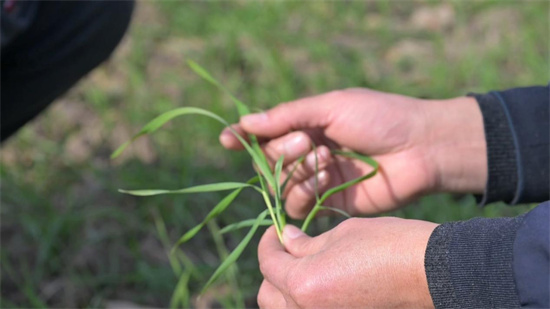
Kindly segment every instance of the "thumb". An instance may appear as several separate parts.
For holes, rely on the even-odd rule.
[[[295,226],[291,225],[286,225],[283,231],[283,242],[286,250],[292,255],[299,258],[316,253],[319,249],[319,243],[316,238],[311,237],[306,234]]]
[[[271,138],[280,136],[294,130],[298,130],[310,128],[323,128],[328,126],[331,112],[337,101],[330,93],[281,104],[263,113],[251,114],[244,116],[240,119],[240,126],[246,131],[255,135]]]

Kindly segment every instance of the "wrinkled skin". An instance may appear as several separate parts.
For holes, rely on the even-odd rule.
[[[339,208],[351,214],[375,214],[393,210],[422,195],[435,192],[482,193],[487,179],[486,146],[481,113],[475,99],[466,97],[444,100],[423,100],[365,89],[348,89],[281,104],[263,113],[244,116],[232,127],[243,136],[249,133],[257,136],[271,165],[283,154],[286,174],[301,156],[306,155],[306,159],[298,167],[284,193],[286,211],[293,218],[304,218],[315,202],[315,155],[312,151],[311,142],[317,146],[318,172],[318,190],[322,192],[332,187],[370,172],[372,168],[362,162],[333,156],[329,149],[351,150],[373,157],[381,166],[379,173],[372,178],[332,196],[324,205]],[[273,228],[268,229],[262,238],[258,251],[261,271],[265,278],[258,295],[258,302],[261,308],[393,308],[428,308],[433,306],[428,290],[424,266],[424,254],[428,240],[436,224],[424,221],[389,218],[349,219],[330,231],[313,238],[299,232],[295,227],[287,226],[284,231],[284,247],[279,241]],[[220,136],[220,142],[228,149],[238,150],[243,148],[227,128]]]
[[[394,308],[398,307],[417,308],[429,308],[433,307],[427,284],[424,268],[424,253],[430,234],[437,225],[429,222],[386,217],[373,219],[358,218],[348,219],[330,231],[313,238],[301,233],[296,227],[286,226],[284,234],[284,248],[280,243],[272,227],[264,235],[259,246],[259,254],[260,268],[265,278],[258,294],[258,303],[261,308]]]
[[[331,156],[329,149],[347,149],[371,156],[379,162],[381,167],[379,174],[372,178],[333,196],[326,202],[326,206],[339,207],[352,215],[363,214],[375,214],[393,210],[423,194],[440,191],[469,193],[483,191],[486,180],[485,142],[481,114],[475,100],[471,98],[461,98],[441,101],[423,100],[365,89],[346,89],[282,104],[264,113],[242,117],[239,124],[232,126],[240,133],[251,133],[258,136],[270,161],[274,162],[283,154],[287,173],[299,157],[307,154],[307,158],[294,175],[285,193],[287,214],[295,218],[304,218],[314,204],[313,178],[315,169],[315,158],[311,149],[311,140],[317,145],[319,168],[325,172],[319,180],[320,192],[367,173],[373,168],[360,161]],[[243,147],[227,128],[220,136],[220,141],[226,148],[237,150]]]

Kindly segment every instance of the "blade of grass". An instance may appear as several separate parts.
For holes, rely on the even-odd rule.
[[[202,289],[201,294],[203,294],[210,286],[214,281],[218,279],[221,274],[231,265],[238,259],[254,235],[257,230],[259,226],[261,221],[264,220],[267,215],[268,211],[264,210],[256,219],[256,222],[251,228],[247,234],[243,239],[237,246],[228,256],[216,270],[210,278]]]
[[[305,159],[305,156],[301,156],[297,161],[290,172],[289,173],[281,186],[281,191],[285,192],[284,191],[284,190],[286,187],[286,186],[292,177],[292,176],[297,169],[300,164],[302,164]]]
[[[188,64],[194,72],[229,96],[234,103],[237,109],[239,116],[241,117],[250,113],[248,106],[238,99],[225,87],[208,73],[206,69],[205,69],[193,60],[188,60]],[[256,154],[255,163],[259,166],[262,171],[265,175],[269,169],[267,159],[264,154],[255,135],[249,134],[250,145]],[[272,177],[268,177],[267,182],[274,188],[274,183]]]
[[[217,115],[209,111],[200,108],[192,107],[180,107],[182,108],[177,108],[164,113],[158,116],[145,125],[137,134],[133,136],[131,140],[125,143],[112,153],[111,159],[118,157],[127,147],[129,145],[138,138],[146,134],[149,134],[154,132],[164,125],[166,123],[176,117],[184,115],[193,114],[198,114],[206,116],[214,119],[218,121],[227,126],[230,126],[224,119]]]
[[[191,271],[187,270],[180,275],[179,279],[170,301],[170,308],[187,308],[189,305],[189,290],[188,286],[191,275]]]
[[[250,146],[247,141],[234,130],[229,124],[229,123],[219,116],[211,112],[200,108],[192,107],[181,107],[164,113],[158,116],[145,125],[137,134],[133,136],[131,140],[123,144],[116,150],[112,153],[111,158],[113,159],[117,157],[134,141],[143,135],[153,133],[166,123],[176,117],[186,115],[203,115],[216,120],[226,126],[233,133],[250,155],[260,170],[265,176],[270,184],[270,185],[274,185],[274,179],[270,172],[271,172],[264,155],[258,145],[254,147]]]
[[[334,150],[330,153],[337,155],[341,155],[350,158],[359,160],[364,162],[368,164],[373,167],[373,170],[367,174],[351,180],[342,184],[332,188],[326,191],[316,203],[316,204],[309,213],[304,221],[302,225],[301,230],[305,232],[309,226],[309,225],[315,216],[322,207],[327,207],[322,205],[330,196],[336,193],[344,190],[356,184],[372,177],[378,172],[379,166],[377,162],[371,158],[354,152],[349,152],[337,150]]]
[[[250,187],[255,188],[259,188],[255,186],[247,183],[231,182],[224,182],[226,183],[221,183],[201,185],[196,186],[182,189],[174,190],[153,189],[133,190],[128,190],[118,189],[119,192],[137,196],[150,196],[164,194],[182,194],[197,193],[212,192],[229,190]]]
[[[238,266],[235,262],[229,266],[226,272],[226,277],[233,291],[232,295],[234,298],[235,303],[231,304],[231,307],[236,308],[245,308],[243,297],[240,289],[238,284],[237,275],[239,271]],[[218,253],[220,260],[225,260],[228,256],[228,251],[226,247],[219,227],[215,220],[213,220],[208,222],[208,228],[214,240]]]
[[[243,116],[250,113],[249,109],[246,104],[239,100],[225,87],[215,79],[201,66],[193,60],[187,60],[188,64],[193,71],[198,75],[218,88],[228,95],[235,104],[237,108],[239,115]]]
[[[322,210],[327,210],[335,212],[340,214],[348,218],[352,217],[348,213],[341,209],[336,208],[327,206],[319,206],[319,209]]]
[[[275,204],[277,219],[282,230],[283,227],[284,228],[282,203],[281,200],[281,185],[280,181],[282,170],[284,158],[284,155],[281,155],[277,161],[274,168],[275,182],[276,187],[274,188],[275,192]]]
[[[315,175],[314,182],[314,189],[316,201],[317,204],[321,204],[319,202],[320,199],[319,197],[319,193],[318,182],[319,184],[318,175],[318,162],[317,149],[315,144],[312,140],[311,143],[313,150],[315,160],[314,171]]]
[[[193,237],[211,220],[219,215],[228,208],[228,207],[244,188],[239,188],[228,195],[224,198],[209,212],[205,218],[201,223],[194,227],[183,235],[174,246],[175,248],[186,242]],[[252,184],[258,182],[258,176],[256,176],[247,181],[248,184]]]
[[[280,198],[281,194],[281,190],[280,179],[282,171],[283,163],[284,159],[284,155],[281,155],[275,165],[274,171],[275,175],[275,180],[277,185],[275,189],[276,189],[276,193]]]
[[[220,230],[220,233],[225,234],[236,230],[254,225],[256,223],[256,219],[249,219],[234,223],[226,226]],[[261,226],[268,226],[273,224],[273,221],[270,219],[264,219],[258,224]]]
[[[153,209],[152,213],[154,220],[158,236],[165,249],[170,248],[170,242],[164,221],[159,213],[157,209]],[[181,276],[182,270],[180,263],[174,255],[167,253],[172,270],[176,276]]]
[[[262,196],[267,207],[270,215],[274,223],[275,228],[280,241],[281,241],[282,244],[282,229],[280,225],[281,222],[279,222],[277,217],[275,214],[271,201],[270,197],[268,193],[268,188],[265,179],[262,175],[258,173],[258,177],[259,177],[262,190]]]
[[[322,196],[318,202],[320,206],[327,198],[336,193],[344,190],[360,182],[370,178],[374,176],[378,172],[379,164],[374,160],[370,157],[353,152],[349,152],[334,150],[331,152],[334,154],[343,156],[362,161],[368,164],[373,167],[373,170],[369,173],[360,177],[354,179],[332,188],[326,191]]]

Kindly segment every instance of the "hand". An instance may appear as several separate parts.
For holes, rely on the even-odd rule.
[[[381,164],[380,172],[374,177],[333,196],[326,201],[325,206],[339,207],[351,214],[373,214],[392,210],[423,194],[439,191],[470,193],[479,193],[483,191],[487,176],[486,149],[481,113],[475,99],[467,97],[441,101],[417,99],[399,95],[378,92],[366,89],[349,89],[329,93],[280,105],[264,113],[244,116],[234,128],[241,134],[249,133],[257,135],[269,160],[274,163],[283,153],[285,157],[285,169],[287,173],[300,156],[307,154],[305,162],[298,168],[284,193],[287,213],[293,218],[304,218],[314,204],[314,183],[315,157],[311,150],[311,141],[316,143],[319,163],[318,185],[320,192],[367,173],[373,169],[362,162],[332,156],[329,149],[347,149],[371,156]],[[227,128],[220,136],[221,143],[228,149],[243,149],[237,140]]]
[[[437,225],[430,222],[384,217],[373,219],[348,219],[330,231],[312,238],[303,233],[296,227],[287,225],[283,231],[285,248],[280,244],[273,227],[267,230],[260,242],[258,251],[260,266],[264,279],[258,294],[258,303],[261,308],[391,308],[399,307],[412,308],[433,308],[424,268],[424,257],[428,239]]]

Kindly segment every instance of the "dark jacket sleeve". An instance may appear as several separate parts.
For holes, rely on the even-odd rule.
[[[550,202],[545,202],[526,214],[512,218],[477,218],[466,221],[446,223],[437,227],[432,234],[428,243],[425,259],[425,266],[428,283],[433,302],[436,308],[550,308],[549,295],[550,291],[549,254],[550,256],[549,242]]]
[[[538,203],[550,199],[549,150],[549,117],[550,95],[548,86],[538,86],[534,87],[518,88],[500,92],[493,92],[483,95],[475,95],[482,113],[487,144],[488,166],[488,180],[485,191],[482,197],[477,197],[481,205],[497,201],[502,201],[510,204],[525,203]]]
[[[513,218],[478,218],[466,221],[445,223],[436,228],[431,236],[426,250],[425,265],[430,292],[436,308],[512,308],[517,307],[550,308],[549,296],[550,230],[549,202],[545,202],[526,214]],[[541,202],[549,198],[549,104],[549,87],[528,87],[476,96],[483,116],[487,144],[489,176],[485,192],[479,199],[481,206],[497,200],[509,203]]]

